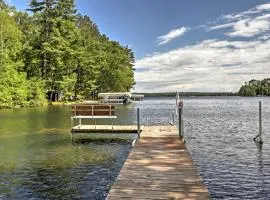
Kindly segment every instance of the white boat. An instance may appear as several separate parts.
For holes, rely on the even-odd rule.
[[[131,97],[132,101],[142,101],[144,99],[144,95],[140,94],[132,94]]]
[[[99,93],[98,96],[101,100],[102,103],[109,104],[125,104],[132,103],[132,102],[131,98],[132,94],[128,92],[117,92],[113,93]]]

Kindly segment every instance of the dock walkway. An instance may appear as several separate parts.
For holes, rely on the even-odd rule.
[[[151,126],[144,128],[141,134],[141,139],[137,141],[133,150],[129,155],[107,197],[106,200],[131,199],[140,199],[173,200],[182,199],[186,200],[201,199],[201,200],[210,199],[209,193],[207,189],[204,185],[192,161],[191,157],[182,141],[178,139],[178,133],[175,126]]]

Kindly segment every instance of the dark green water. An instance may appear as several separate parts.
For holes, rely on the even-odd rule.
[[[69,132],[70,132],[70,108],[62,106],[48,106],[50,107],[32,108],[33,109],[26,108],[0,111],[0,119],[1,123],[0,130],[0,199],[82,199],[104,199],[128,154],[131,149],[130,143],[97,143],[71,144]]]

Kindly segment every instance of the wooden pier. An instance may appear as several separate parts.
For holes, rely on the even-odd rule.
[[[210,199],[209,193],[202,181],[182,140],[179,140],[178,132],[175,126],[150,126],[144,128],[141,134],[141,139],[137,141],[132,151],[129,155],[120,172],[107,197],[106,200],[131,199],[141,199],[174,200],[182,199],[187,200],[199,199],[201,200]]]
[[[88,134],[95,133],[107,133],[105,134],[114,133],[124,133],[122,134],[129,133],[138,133],[138,127],[134,125],[135,126],[117,125],[78,125],[73,127],[72,126],[71,132],[72,134],[79,133],[90,133]],[[143,127],[140,127],[140,132],[142,131]]]

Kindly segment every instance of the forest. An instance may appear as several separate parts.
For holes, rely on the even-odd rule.
[[[108,37],[100,32],[96,24],[88,17],[77,13],[74,0],[30,0],[28,11],[19,11],[15,8],[6,4],[3,0],[0,0],[0,107],[4,108],[20,106],[32,106],[45,105],[54,99],[55,94],[60,94],[63,101],[88,99],[96,96],[98,92],[129,91],[135,83],[134,78],[134,54],[132,50],[126,46],[122,46],[119,42],[110,40]]]
[[[247,82],[243,85],[241,87],[238,93],[241,96],[270,96],[270,78],[265,78],[267,79],[259,80],[255,80],[253,79],[248,82]]]

